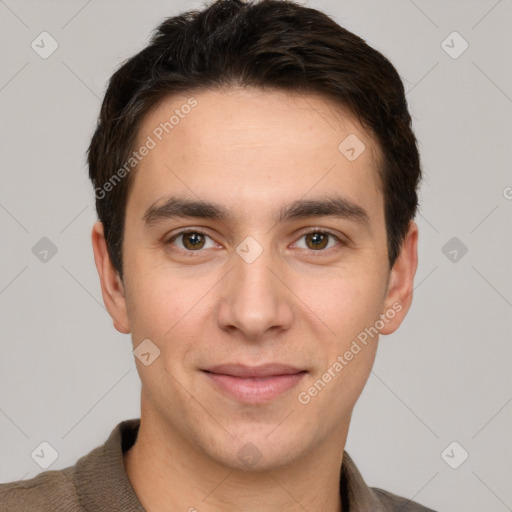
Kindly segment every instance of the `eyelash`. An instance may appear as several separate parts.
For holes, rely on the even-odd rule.
[[[200,228],[195,228],[191,228],[183,229],[173,235],[165,241],[165,245],[172,245],[172,242],[184,234],[199,233],[213,240],[211,236]],[[341,239],[329,230],[317,228],[311,228],[309,231],[303,232],[297,240],[299,240],[310,234],[318,233],[327,235],[334,239],[338,244],[336,245],[345,245]],[[204,252],[200,249],[195,251],[191,250],[184,250],[178,247],[176,250],[192,257],[196,256],[196,253]],[[317,253],[320,255],[327,252],[332,249],[335,249],[336,246],[328,249],[312,250],[314,249],[305,249],[312,253]]]

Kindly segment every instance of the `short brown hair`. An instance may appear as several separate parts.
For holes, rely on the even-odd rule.
[[[417,207],[417,189],[421,176],[420,159],[402,82],[394,66],[380,53],[366,44],[364,40],[340,26],[324,13],[287,0],[265,0],[245,2],[241,0],[218,0],[200,11],[190,11],[164,20],[155,31],[148,46],[122,64],[110,79],[94,134],[88,150],[89,175],[96,193],[96,207],[99,219],[103,224],[109,255],[114,266],[123,280],[122,250],[125,212],[132,175],[113,183],[112,179],[130,156],[142,118],[157,104],[168,95],[231,86],[248,86],[319,94],[349,109],[378,144],[383,157],[378,170],[384,198],[389,267],[393,266]]]

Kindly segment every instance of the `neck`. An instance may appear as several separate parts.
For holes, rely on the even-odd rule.
[[[339,481],[344,447],[348,429],[336,433],[336,438],[315,447],[308,453],[280,467],[257,471],[252,469],[244,470],[220,463],[211,457],[162,421],[143,408],[141,412],[141,423],[136,442],[123,456],[128,477],[142,505],[147,512],[169,512],[177,510],[192,512],[227,512],[243,510],[249,512],[297,511],[312,510],[320,512],[342,512]]]

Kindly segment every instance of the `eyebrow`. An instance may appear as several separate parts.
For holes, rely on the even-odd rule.
[[[367,227],[369,226],[369,214],[365,209],[352,201],[340,196],[308,200],[298,200],[286,205],[279,210],[277,216],[277,222],[283,222],[289,220],[313,217],[329,216],[356,222]],[[148,227],[165,219],[184,218],[198,218],[219,221],[228,221],[232,216],[230,210],[221,205],[211,202],[200,200],[194,200],[172,196],[160,205],[153,204],[147,209],[142,218],[144,224]]]

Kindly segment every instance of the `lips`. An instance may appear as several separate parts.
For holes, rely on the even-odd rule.
[[[305,371],[305,370],[286,365],[275,363],[266,364],[257,366],[249,366],[238,364],[225,364],[212,367],[205,370],[204,371],[217,374],[243,378],[251,378],[287,375],[296,374]]]
[[[307,373],[308,371],[286,365],[272,363],[258,366],[248,366],[237,364],[228,364],[215,366],[203,371],[209,382],[211,382],[215,389],[239,402],[251,404],[261,404],[274,399],[297,385]]]

